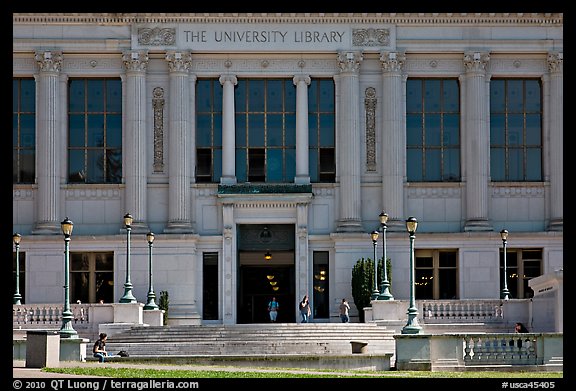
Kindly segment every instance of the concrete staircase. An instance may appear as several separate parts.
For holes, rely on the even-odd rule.
[[[128,330],[108,336],[107,350],[113,353],[124,350],[134,357],[185,356],[221,356],[225,355],[236,356],[287,355],[350,355],[352,351],[352,341],[368,343],[362,352],[370,355],[393,354],[395,350],[394,331],[372,323],[310,323],[306,324],[290,323],[276,323],[272,324],[208,325],[196,326],[189,325],[159,326],[135,326]]]

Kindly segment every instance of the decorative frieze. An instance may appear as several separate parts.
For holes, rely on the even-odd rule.
[[[42,52],[35,52],[35,59],[38,66],[41,71],[50,72],[60,72],[61,70],[63,58],[62,53],[58,51],[46,51]]]
[[[145,72],[147,69],[149,58],[147,51],[129,51],[123,53],[122,58],[123,64],[126,70],[126,71]]]
[[[163,172],[163,127],[164,109],[165,101],[163,88],[159,87],[155,87],[153,91],[153,97],[152,102],[153,106],[154,130],[154,172]]]
[[[366,118],[366,162],[368,171],[376,171],[376,152],[375,125],[376,105],[377,101],[375,88],[369,86],[365,91],[365,99],[364,99]]]
[[[462,194],[462,190],[459,184],[450,187],[442,185],[437,187],[422,187],[410,186],[407,191],[408,198],[439,199],[448,198],[460,199]]]
[[[263,68],[263,61],[266,61],[266,72],[272,73],[293,73],[296,68],[306,68],[307,73],[331,75],[338,71],[336,63],[332,60],[324,59],[308,59],[304,62],[295,58],[293,59],[268,59],[264,60],[258,59],[240,59],[236,58],[232,61],[221,59],[217,59],[195,58],[190,68],[193,73],[201,74],[204,72],[217,72],[221,73],[225,71],[235,73],[253,73],[255,69]]]
[[[390,33],[389,29],[382,29],[368,28],[366,29],[353,29],[352,37],[353,45],[356,46],[390,46]]]
[[[165,28],[156,27],[152,28],[138,28],[138,43],[141,45],[164,46],[169,45],[175,45],[176,41],[176,28]]]

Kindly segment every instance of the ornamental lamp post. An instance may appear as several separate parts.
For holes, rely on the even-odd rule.
[[[146,236],[149,248],[149,288],[147,298],[147,302],[143,309],[146,310],[158,310],[159,308],[155,301],[155,295],[153,287],[152,257],[152,249],[155,236],[153,232],[149,232]]]
[[[132,286],[130,275],[130,240],[131,226],[133,221],[133,217],[129,213],[124,216],[124,223],[126,227],[127,237],[127,246],[126,269],[126,278],[124,286],[124,294],[120,300],[120,303],[134,303],[138,302],[132,293]]]
[[[395,300],[389,289],[390,285],[388,280],[387,267],[387,256],[386,239],[386,235],[388,215],[387,213],[381,212],[379,216],[381,229],[383,236],[383,279],[382,283],[380,287],[380,293],[377,299],[380,300]]]
[[[20,281],[20,276],[19,251],[21,239],[21,235],[18,233],[13,233],[13,242],[15,246],[16,252],[16,265],[15,280],[16,278],[15,292],[13,296],[13,304],[17,305],[21,305],[21,296],[19,288]]]
[[[71,235],[73,228],[73,222],[66,217],[61,223],[61,230],[64,235],[65,249],[64,280],[64,305],[62,315],[62,325],[59,332],[61,338],[78,338],[77,332],[73,329],[72,322],[73,316],[70,305],[69,294],[69,270],[70,266],[69,251],[69,243],[71,239]]]
[[[414,272],[415,274],[414,265],[414,242],[416,229],[418,224],[417,219],[413,217],[409,217],[406,221],[406,226],[410,236],[410,304],[407,312],[408,316],[407,324],[402,328],[401,333],[404,334],[419,334],[422,328],[418,323],[417,317],[418,313],[415,303],[415,295]]]
[[[374,263],[374,289],[371,296],[371,300],[375,300],[378,298],[379,294],[377,280],[377,265],[378,267],[377,261],[376,248],[379,235],[378,231],[374,230],[371,234],[371,238],[373,243]]]
[[[501,238],[503,243],[503,287],[501,291],[501,299],[505,300],[509,300],[510,293],[507,286],[507,243],[508,231],[504,228],[500,233]]]

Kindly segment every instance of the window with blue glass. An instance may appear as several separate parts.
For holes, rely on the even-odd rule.
[[[35,81],[31,78],[14,78],[13,83],[13,184],[29,184],[34,183],[35,173],[35,100]]]
[[[236,169],[236,178],[239,183],[246,182],[289,183],[294,181],[295,174],[296,116],[296,88],[291,79],[240,79],[235,89]]]
[[[218,79],[198,79],[196,90],[196,183],[219,183],[222,173],[222,87]]]
[[[335,156],[335,91],[333,79],[313,79],[309,87],[308,109],[309,121],[308,119],[309,131],[309,173],[311,182],[335,182],[336,171]]]
[[[68,112],[68,183],[120,183],[122,175],[122,87],[120,78],[93,78],[89,79],[71,79],[69,83]]]
[[[542,181],[542,96],[540,79],[492,79],[490,85],[490,173],[492,181]]]
[[[406,122],[407,134],[407,179],[411,182],[453,182],[460,181],[460,94],[458,81],[454,79],[424,79],[412,78],[407,80]]]

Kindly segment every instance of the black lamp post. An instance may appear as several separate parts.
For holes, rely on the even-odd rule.
[[[381,229],[383,236],[383,279],[382,283],[380,287],[380,293],[377,300],[393,300],[394,298],[389,289],[390,285],[388,278],[387,269],[387,258],[386,239],[386,235],[388,215],[382,211],[379,216]]]
[[[132,286],[130,275],[130,241],[131,225],[133,221],[133,218],[129,213],[124,216],[124,223],[126,227],[127,235],[127,246],[126,269],[126,278],[124,286],[124,296],[120,299],[120,303],[133,303],[137,302],[136,298],[132,295]]]
[[[74,329],[72,323],[73,316],[70,305],[69,292],[69,270],[70,266],[69,253],[69,243],[71,239],[71,235],[73,228],[73,222],[66,217],[61,223],[61,228],[64,235],[65,249],[64,281],[64,305],[62,315],[62,325],[59,332],[61,338],[77,338],[77,333]]]
[[[402,334],[419,334],[421,330],[421,327],[418,323],[417,317],[418,313],[415,303],[415,291],[414,276],[415,272],[414,265],[414,242],[416,229],[418,224],[417,219],[413,217],[409,217],[406,221],[406,226],[410,236],[410,304],[407,312],[408,316],[407,324],[403,328],[401,331]]]
[[[374,261],[374,289],[371,296],[371,300],[375,300],[378,298],[379,294],[377,280],[377,268],[378,264],[376,252],[377,243],[379,235],[378,231],[374,230],[371,234],[371,238],[373,243]]]
[[[15,277],[16,281],[15,292],[13,296],[13,304],[17,305],[21,305],[21,296],[19,288],[20,281],[20,277],[19,252],[21,237],[20,233],[13,233],[13,242],[15,246],[16,252],[16,272]]]
[[[500,233],[501,238],[503,243],[503,288],[501,291],[501,299],[508,300],[510,295],[507,285],[507,243],[508,231],[504,228]]]
[[[147,298],[147,302],[143,309],[146,310],[158,310],[158,306],[155,302],[155,295],[153,287],[152,256],[152,249],[155,236],[153,232],[149,232],[146,236],[149,248],[149,288]]]

